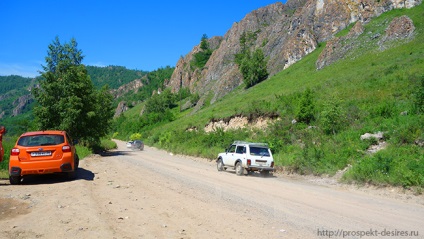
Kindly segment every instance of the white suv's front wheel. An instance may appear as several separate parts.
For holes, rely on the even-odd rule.
[[[221,158],[219,158],[217,162],[217,170],[219,171],[223,171],[224,169],[223,163]]]

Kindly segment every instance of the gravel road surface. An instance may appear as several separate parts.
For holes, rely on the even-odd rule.
[[[338,184],[315,183],[309,180],[278,174],[265,178],[257,174],[246,176],[236,176],[233,170],[218,172],[214,161],[171,154],[165,151],[146,146],[144,151],[131,151],[125,147],[125,142],[117,141],[119,148],[102,156],[96,155],[81,160],[77,180],[69,181],[59,175],[49,175],[25,178],[23,185],[11,186],[7,180],[0,180],[0,238],[177,238],[359,238],[424,238],[424,196],[400,195],[396,193],[370,190],[366,191]]]

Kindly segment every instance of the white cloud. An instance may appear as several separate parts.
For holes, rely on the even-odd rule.
[[[102,62],[91,62],[93,63],[88,63],[84,65],[94,66],[101,67],[105,67],[109,65],[107,65]]]
[[[40,75],[41,74],[37,71],[43,70],[42,69],[40,65],[36,66],[32,65],[16,64],[12,64],[4,63],[0,62],[0,75],[3,76],[16,75],[24,77],[35,77]]]

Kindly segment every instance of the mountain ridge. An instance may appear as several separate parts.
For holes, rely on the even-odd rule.
[[[193,93],[199,94],[199,99],[195,106],[195,112],[206,104],[215,102],[243,84],[243,80],[237,65],[234,61],[234,55],[240,51],[240,35],[245,31],[258,32],[253,48],[262,48],[268,59],[268,70],[271,77],[280,71],[285,69],[312,52],[325,40],[335,49],[331,54],[324,50],[324,54],[317,62],[317,70],[343,57],[348,47],[340,43],[363,32],[363,26],[372,18],[392,9],[401,8],[409,8],[421,4],[421,0],[400,1],[396,0],[372,1],[347,1],[337,2],[318,0],[290,0],[284,4],[278,2],[250,12],[239,22],[235,22],[223,37],[217,35],[207,40],[213,52],[210,58],[202,69],[193,69],[190,63],[193,59],[193,55],[200,51],[200,45],[194,46],[191,52],[179,59],[170,77],[164,82],[164,86],[158,85],[156,89],[170,87],[174,93],[180,90],[180,80],[182,87],[187,88]],[[87,70],[97,88],[104,84],[111,86],[111,91],[116,98],[131,94],[136,94],[143,85],[147,72],[135,70],[130,70],[120,66],[109,66],[105,67],[87,66]],[[14,95],[13,101],[7,103],[7,107],[0,105],[0,117],[15,116],[30,109],[27,105],[33,103],[28,89],[18,98]],[[335,37],[336,33],[346,28],[355,21],[361,32],[342,38]],[[117,109],[118,115],[141,101],[126,97],[128,102],[114,102]],[[106,74],[95,72],[108,69],[110,72]],[[129,72],[129,77],[123,78],[124,71]],[[4,100],[8,94],[0,96]],[[15,105],[15,109],[10,109],[11,105]],[[330,21],[332,15],[336,20]]]
[[[179,90],[181,79],[183,87],[187,87],[193,92],[199,93],[200,99],[196,107],[200,109],[205,103],[213,103],[227,94],[243,83],[242,77],[234,60],[234,55],[240,52],[240,37],[243,32],[258,32],[253,48],[261,48],[268,59],[268,71],[270,77],[290,66],[315,50],[320,43],[333,38],[336,33],[344,29],[352,23],[357,22],[367,23],[370,19],[393,9],[408,8],[421,4],[421,0],[412,0],[404,1],[394,0],[374,1],[370,0],[364,1],[352,1],[348,0],[338,1],[310,0],[290,0],[285,4],[278,2],[250,12],[239,22],[235,23],[222,38],[219,45],[214,51],[203,69],[191,69],[189,62],[194,54],[199,51],[200,46],[196,46],[185,56],[180,58],[176,65],[176,69],[167,85],[175,92]],[[206,102],[209,98],[211,102]],[[216,39],[220,37],[212,37]]]

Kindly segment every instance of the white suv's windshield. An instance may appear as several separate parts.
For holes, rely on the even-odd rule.
[[[270,156],[268,148],[260,147],[250,146],[250,155],[259,156],[264,156],[268,157]]]

